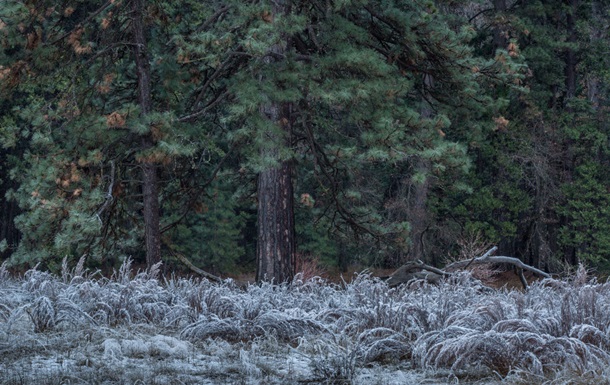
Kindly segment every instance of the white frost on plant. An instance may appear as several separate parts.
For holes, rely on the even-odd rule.
[[[165,281],[146,273],[134,274],[126,265],[112,279],[70,271],[66,264],[62,277],[35,270],[28,271],[23,278],[5,279],[0,292],[0,383],[13,383],[18,373],[28,373],[22,382],[36,383],[46,376],[97,379],[110,375],[108,383],[261,383],[276,384],[306,382],[368,384],[447,383],[468,375],[481,383],[490,383],[490,378],[507,383],[567,383],[579,375],[587,383],[601,383],[610,373],[610,284],[591,282],[578,287],[545,281],[531,285],[527,292],[485,289],[466,275],[446,280],[435,286],[425,282],[415,287],[390,288],[383,282],[366,274],[357,275],[352,282],[336,285],[317,280],[288,285],[252,285],[242,289],[231,283],[214,284],[204,279],[169,279]],[[51,375],[33,364],[35,357],[56,359]]]
[[[110,359],[119,359],[122,357],[136,358],[153,357],[163,358],[184,359],[188,358],[191,344],[170,336],[160,335],[134,339],[124,339],[120,340],[114,339],[108,339],[103,342],[104,353],[104,357]]]
[[[109,338],[104,341],[102,345],[103,347],[103,359],[111,361],[123,359],[123,355],[121,345],[116,339]]]
[[[191,345],[189,342],[180,340],[171,336],[157,335],[151,338],[149,342],[149,355],[157,355],[161,357],[170,357],[176,359],[184,359],[188,358]]]

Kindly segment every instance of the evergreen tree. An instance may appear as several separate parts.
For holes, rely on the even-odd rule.
[[[464,201],[468,212],[477,214],[477,222],[471,222],[476,229],[483,229],[493,242],[500,242],[507,253],[521,257],[530,264],[550,268],[563,261],[574,263],[585,254],[591,256],[601,253],[605,255],[603,233],[574,226],[583,213],[575,208],[590,204],[591,196],[574,192],[579,190],[576,186],[588,185],[592,189],[594,179],[600,185],[592,190],[601,193],[606,182],[593,170],[607,162],[605,152],[598,139],[608,135],[597,108],[605,102],[599,91],[603,84],[600,69],[606,65],[600,50],[605,38],[602,17],[607,6],[604,2],[575,1],[495,2],[494,12],[477,14],[475,25],[481,26],[481,32],[475,41],[482,52],[492,52],[498,48],[505,48],[511,56],[528,66],[528,76],[521,80],[528,93],[507,95],[510,103],[504,124],[498,124],[498,129],[481,143],[481,148],[474,153],[476,170],[474,185],[478,185],[484,193]],[[586,246],[574,244],[589,231],[597,232],[594,241],[588,241]],[[589,211],[586,221],[593,223],[603,221],[604,213]]]
[[[427,221],[431,218],[412,218],[413,208],[399,206],[401,201],[408,201],[408,190],[418,185],[432,186],[429,181],[444,180],[443,176],[462,172],[469,163],[462,145],[447,140],[445,131],[453,129],[451,117],[463,118],[460,124],[464,130],[478,130],[483,124],[493,125],[493,111],[498,109],[489,92],[491,85],[515,77],[509,57],[488,60],[474,57],[468,43],[471,33],[427,2],[345,3],[292,2],[290,8],[260,7],[260,20],[246,35],[252,38],[243,46],[256,58],[247,69],[234,77],[235,104],[231,105],[232,121],[241,121],[242,128],[235,133],[236,137],[254,143],[249,165],[252,171],[265,173],[292,164],[299,169],[309,169],[310,173],[296,172],[308,178],[306,183],[297,182],[297,193],[309,196],[326,219],[322,221],[336,231],[362,240],[383,241],[387,247],[384,253],[395,253],[409,244],[409,222]],[[286,211],[276,217],[259,217],[259,229],[280,217],[291,217],[292,204],[282,203],[278,195],[272,206]],[[289,263],[289,252],[276,254],[275,263]],[[266,119],[260,120],[254,110],[271,108],[276,114],[265,113]],[[436,189],[462,188],[458,184],[433,183]],[[416,204],[424,207],[428,202],[425,195]],[[417,162],[427,164],[424,172],[416,167]],[[395,195],[400,190],[406,195]]]
[[[164,223],[163,207],[155,207],[160,197],[170,208],[177,201],[192,207],[202,198],[198,186],[214,176],[215,161],[223,158],[223,150],[210,139],[218,123],[213,112],[225,95],[223,86],[216,81],[242,59],[230,55],[230,42],[218,42],[216,51],[201,52],[200,42],[228,8],[209,8],[198,2],[184,2],[178,7],[165,3],[146,4],[135,2],[66,2],[58,5],[42,1],[27,5],[19,4],[2,19],[6,30],[2,63],[8,74],[3,80],[8,86],[3,98],[12,125],[3,124],[3,129],[9,137],[23,138],[27,148],[21,161],[14,164],[13,177],[19,187],[10,193],[24,211],[15,221],[24,235],[18,252],[13,255],[14,262],[45,262],[51,266],[64,256],[89,255],[98,260],[128,255],[141,256],[141,242],[146,237],[148,265],[159,259],[161,230],[172,226]],[[183,186],[178,192],[171,190],[177,185]],[[191,183],[194,176],[201,180]]]
[[[193,1],[148,3],[141,1],[41,1],[7,2],[0,10],[0,189],[1,194],[0,251],[17,263],[43,263],[52,268],[65,256],[86,256],[111,268],[116,257],[132,256],[151,265],[176,252],[217,273],[235,270],[237,264],[257,265],[257,280],[290,281],[298,255],[314,254],[345,267],[348,262],[397,264],[412,258],[438,263],[468,238],[499,244],[503,251],[545,269],[560,261],[589,260],[601,266],[610,258],[604,206],[608,200],[607,101],[608,79],[606,16],[609,4],[604,0],[454,2],[417,0],[315,1]]]

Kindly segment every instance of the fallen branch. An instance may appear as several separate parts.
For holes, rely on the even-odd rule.
[[[484,260],[486,259],[497,250],[497,246],[493,246],[490,250],[487,251],[484,255],[480,257],[480,260]],[[464,269],[468,268],[477,258],[475,256],[464,268]]]
[[[193,271],[202,276],[212,281],[217,282],[222,282],[222,279],[197,267],[189,260],[183,255],[179,253],[175,252],[173,254],[188,267]]]
[[[450,270],[464,268],[469,266],[472,264],[486,264],[491,263],[495,264],[504,263],[510,264],[518,268],[525,270],[530,271],[540,276],[547,278],[552,278],[549,274],[532,266],[524,264],[522,261],[517,258],[505,256],[483,256],[474,259],[470,261],[461,261],[455,262],[445,267],[445,270]]]
[[[460,261],[452,263],[441,269],[427,265],[420,261],[414,261],[406,263],[395,271],[387,280],[388,285],[392,287],[418,279],[424,279],[435,284],[443,277],[451,276],[454,273],[447,271],[462,270],[467,269],[473,265],[488,264],[509,264],[513,266],[523,286],[527,291],[528,284],[524,274],[524,270],[529,271],[545,278],[552,278],[549,274],[532,266],[525,264],[517,258],[505,256],[491,256],[498,248],[494,247],[481,256],[468,260]]]

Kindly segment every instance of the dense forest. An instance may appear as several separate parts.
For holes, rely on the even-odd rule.
[[[502,253],[549,272],[580,262],[610,271],[610,155],[608,118],[610,75],[609,1],[599,0],[273,0],[181,0],[0,0],[0,257],[12,265],[59,269],[62,260],[86,257],[88,265],[111,270],[128,256],[150,267],[162,260],[166,266],[179,268],[179,255],[214,275],[257,270],[257,280],[288,281],[299,266],[308,261],[345,270],[350,265],[394,267],[413,259],[440,266],[449,258],[477,253],[496,243]]]

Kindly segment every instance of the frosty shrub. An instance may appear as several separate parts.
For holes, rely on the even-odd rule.
[[[6,277],[0,295],[0,350],[27,355],[36,350],[32,341],[39,341],[47,352],[65,345],[78,350],[79,362],[102,365],[120,362],[164,360],[194,362],[170,368],[168,361],[158,370],[179,373],[203,371],[217,376],[211,381],[232,383],[248,378],[265,383],[285,383],[293,380],[336,384],[357,383],[357,378],[371,378],[377,367],[381,373],[399,369],[446,376],[463,376],[519,383],[567,383],[576,378],[586,378],[589,383],[598,382],[610,373],[610,284],[580,278],[561,281],[546,280],[534,284],[526,291],[493,290],[484,287],[467,273],[458,274],[435,285],[423,282],[415,286],[388,287],[386,283],[365,273],[339,285],[328,283],[317,277],[307,280],[300,278],[289,285],[260,284],[240,288],[231,282],[212,283],[204,279],[159,278],[158,271],[133,273],[129,259],[110,279],[86,272],[79,263],[72,269],[65,263],[59,276],[33,269],[18,279]],[[11,353],[3,368],[18,374],[16,353]],[[133,382],[137,378],[151,378],[134,376],[121,378],[123,382]]]
[[[308,344],[307,350],[309,353],[310,364],[314,378],[319,382],[325,384],[339,385],[344,384],[351,384],[356,374],[358,362],[358,348],[353,342],[346,338],[338,336],[338,339],[326,340],[315,340]]]

